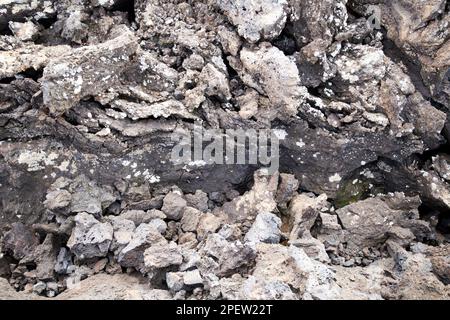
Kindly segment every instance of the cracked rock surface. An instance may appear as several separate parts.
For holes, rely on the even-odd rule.
[[[335,299],[450,299],[450,27],[450,6],[446,0],[407,1],[349,0],[131,0],[66,0],[52,1],[13,0],[0,2],[0,299]],[[269,174],[262,164],[212,164],[206,161],[172,162],[173,134],[192,131],[197,122],[221,135],[227,130],[272,130],[279,140],[279,169]]]

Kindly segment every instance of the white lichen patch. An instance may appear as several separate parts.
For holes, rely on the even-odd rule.
[[[192,161],[188,163],[188,166],[193,167],[201,167],[206,165],[206,162],[203,160],[195,160],[197,161]]]
[[[160,177],[156,175],[152,175],[147,179],[148,181],[148,182],[152,184],[160,182]]]
[[[68,167],[70,163],[71,162],[67,160],[63,160],[65,161],[62,161],[60,165],[57,168],[61,171],[65,172],[68,171]]]
[[[287,138],[288,134],[285,130],[281,129],[275,129],[274,128],[273,133],[279,140],[285,140]]]
[[[369,179],[374,179],[375,177],[371,171],[367,169],[365,170],[363,170],[360,174],[364,176]]]
[[[333,183],[337,183],[341,181],[342,179],[342,177],[337,173],[333,175],[334,176],[329,177],[329,182]]]
[[[74,82],[74,93],[77,94],[81,93],[82,86],[83,84],[83,79],[81,75],[78,75],[75,81]]]
[[[296,144],[299,148],[302,148],[306,146],[306,145],[301,138]]]
[[[35,152],[26,150],[28,151],[23,152],[19,155],[18,162],[20,164],[26,164],[28,167],[28,171],[32,172],[42,170],[47,166],[51,166],[55,165],[55,161],[58,157],[58,154],[54,153],[47,154],[43,151]]]

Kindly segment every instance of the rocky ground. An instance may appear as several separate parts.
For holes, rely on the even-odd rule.
[[[95,0],[9,0],[0,2],[0,299],[450,299],[450,121],[450,5],[446,0]],[[170,160],[173,132],[191,129],[198,119],[207,129],[273,129],[280,133],[280,171],[268,176],[256,165],[173,164]]]

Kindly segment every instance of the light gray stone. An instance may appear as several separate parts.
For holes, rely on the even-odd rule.
[[[46,196],[46,201],[45,199],[44,204],[48,209],[53,210],[67,207],[70,203],[72,198],[71,194],[66,190],[53,190],[55,191],[50,191]]]
[[[245,236],[245,241],[256,243],[260,242],[271,243],[279,243],[280,241],[281,233],[280,229],[282,222],[280,218],[275,215],[271,213],[260,213],[256,218],[252,226]]]
[[[51,61],[44,70],[44,75],[42,81],[42,88],[44,103],[50,110],[51,114],[56,116],[62,114],[73,106],[84,97],[96,95],[101,93],[109,88],[117,81],[122,70],[128,65],[138,46],[137,40],[132,32],[128,30],[119,35],[115,38],[97,45],[86,46],[78,48],[69,53]]]
[[[165,239],[155,227],[148,224],[141,224],[134,232],[131,240],[126,247],[122,249],[118,256],[118,262],[124,267],[129,267],[142,268],[144,265],[144,253],[147,248],[160,242],[166,243],[167,241]]]
[[[149,270],[164,268],[174,265],[180,265],[183,261],[183,257],[181,253],[181,249],[175,242],[171,242],[168,244],[164,242],[160,242],[150,246],[144,253],[144,263],[145,267]]]
[[[109,250],[113,237],[113,228],[111,224],[107,223],[101,223],[88,213],[82,212],[75,217],[75,226],[69,239],[67,245],[76,256],[82,260],[97,257],[105,257]]]
[[[231,0],[218,0],[218,5],[225,13],[229,19],[238,29],[239,34],[244,37],[248,41],[254,43],[258,41],[262,38],[268,40],[276,38],[280,34],[284,27],[287,19],[288,3],[284,0],[239,0],[235,1]]]
[[[183,210],[187,205],[186,201],[178,191],[172,191],[167,194],[164,199],[163,204],[162,210],[166,215],[168,219],[179,221],[182,218]]]
[[[186,207],[183,212],[183,216],[181,220],[181,228],[186,232],[192,232],[196,231],[200,220],[201,215],[202,217],[202,212],[194,208],[190,207]]]

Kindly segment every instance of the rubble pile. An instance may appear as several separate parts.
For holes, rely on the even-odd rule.
[[[409,1],[353,0],[56,0],[45,1],[15,0],[0,2],[0,299],[450,299],[450,120],[450,7],[446,0]],[[273,130],[280,141],[278,170],[269,173],[261,164],[173,163],[173,133],[191,131],[199,121],[204,128],[219,130]]]

